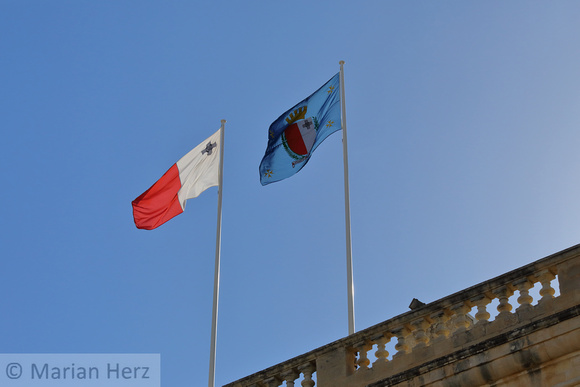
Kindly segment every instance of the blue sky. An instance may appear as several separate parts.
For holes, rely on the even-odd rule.
[[[330,136],[316,151],[306,167],[292,178],[262,188],[257,169],[266,147],[269,123],[335,75],[344,59],[349,156],[356,326],[358,331],[404,312],[414,297],[428,303],[578,243],[580,211],[579,144],[580,140],[580,3],[571,1],[405,2],[401,1],[323,2],[62,1],[0,0],[0,123],[3,141],[0,156],[0,293],[0,353],[161,353],[163,386],[206,386],[209,357],[217,198],[215,186],[189,202],[184,213],[152,232],[134,228],[130,203],[181,157],[216,130],[226,118],[220,307],[215,385],[222,385],[348,335],[347,316],[343,181],[341,131]]]

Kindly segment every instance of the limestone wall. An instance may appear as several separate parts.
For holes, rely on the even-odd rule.
[[[580,386],[580,244],[573,247],[381,323],[337,341],[229,384],[225,387],[276,386],[315,386],[325,387],[434,386]],[[537,302],[530,295],[530,288],[540,288]],[[388,350],[391,340],[395,344],[392,356]],[[492,303],[497,304],[497,313],[488,309]]]

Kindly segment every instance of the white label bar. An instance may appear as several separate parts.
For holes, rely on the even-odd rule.
[[[0,386],[7,387],[112,387],[160,387],[160,354],[0,354]]]

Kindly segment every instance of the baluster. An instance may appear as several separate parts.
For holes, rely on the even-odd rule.
[[[387,332],[383,335],[380,335],[372,340],[377,343],[377,350],[375,353],[375,357],[378,359],[373,363],[373,367],[380,364],[384,364],[388,362],[388,359],[389,353],[386,349],[386,344],[390,342],[390,336]]]
[[[416,342],[415,348],[426,347],[430,339],[426,333],[426,329],[431,325],[425,318],[421,318],[412,322],[411,325],[416,329],[412,332]]]
[[[312,364],[308,363],[298,368],[300,369],[298,370],[304,374],[304,379],[301,383],[301,387],[312,387],[316,384],[315,383],[312,379],[312,375],[315,370],[315,368]]]
[[[522,309],[530,307],[533,300],[533,297],[529,295],[529,289],[533,288],[533,284],[528,280],[524,278],[513,283],[513,284],[518,290],[520,295],[517,299],[517,302],[521,305],[516,309]]]
[[[299,377],[299,373],[294,370],[289,370],[281,374],[282,379],[286,382],[286,387],[294,387],[295,383],[293,382]]]
[[[370,360],[369,361],[367,352],[372,349],[372,345],[370,342],[366,341],[360,343],[356,345],[355,346],[359,354],[359,358],[356,363],[358,365],[359,369],[367,369],[369,368]]]
[[[465,302],[461,302],[451,307],[451,309],[455,315],[454,324],[455,322],[455,331],[461,330],[465,330],[470,327],[471,323],[468,319],[466,315],[470,310],[471,308],[467,306]]]
[[[487,306],[491,301],[491,299],[484,295],[480,295],[471,299],[471,301],[477,308],[477,313],[475,314],[476,324],[487,323],[491,315],[487,310]]]
[[[513,290],[507,286],[504,286],[494,290],[493,293],[499,300],[499,304],[497,307],[499,314],[498,316],[502,316],[508,314],[512,310],[512,306],[509,302],[509,297],[513,294]]]
[[[551,285],[551,281],[555,280],[555,275],[549,270],[544,270],[535,275],[542,285],[542,287],[539,293],[542,298],[538,301],[541,302],[554,298],[555,290]]]
[[[397,357],[403,354],[405,354],[409,352],[409,347],[406,342],[406,338],[409,334],[410,332],[406,327],[402,327],[391,331],[396,336],[398,341],[396,345],[395,344],[395,348],[397,352],[393,357]]]
[[[448,310],[442,310],[431,314],[430,318],[434,321],[435,328],[434,333],[435,337],[439,337],[442,336],[446,338],[450,336],[450,331],[446,323],[449,319]]]

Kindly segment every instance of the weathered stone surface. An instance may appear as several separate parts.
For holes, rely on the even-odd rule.
[[[389,386],[406,387],[429,386],[437,387],[498,386],[512,387],[521,386],[580,386],[580,245],[578,245],[416,309],[317,349],[227,385],[226,387],[268,386],[292,378],[297,374],[302,374],[302,385],[312,386],[311,373],[315,371],[317,387],[376,387]],[[384,348],[387,338],[396,343],[395,351],[387,358],[383,349],[375,351],[371,348]],[[531,287],[540,286],[542,298],[534,305],[528,292]],[[499,299],[498,315],[492,320],[487,306],[495,298]],[[513,309],[507,298],[514,293],[518,294],[517,302],[520,306]],[[557,277],[560,293],[556,298],[551,282]]]

